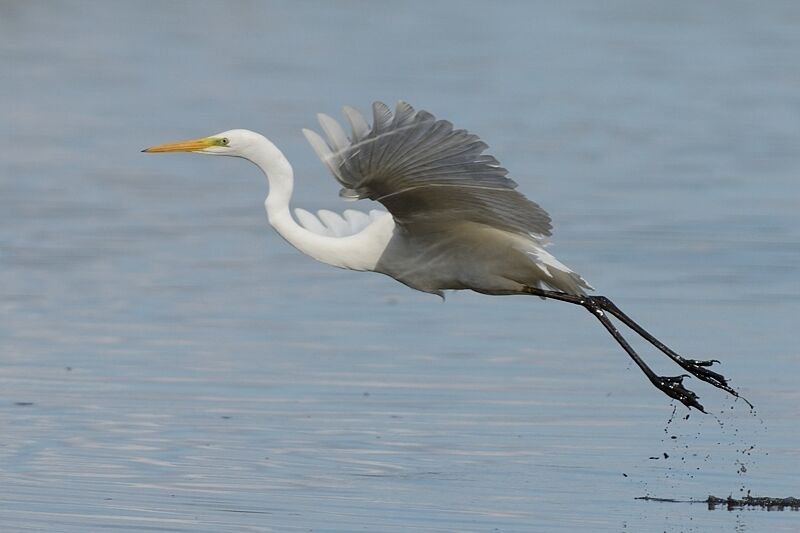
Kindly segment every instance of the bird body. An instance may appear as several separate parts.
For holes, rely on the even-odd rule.
[[[416,111],[405,102],[398,103],[394,113],[383,103],[374,103],[372,125],[353,108],[343,108],[351,131],[349,136],[331,116],[317,115],[326,139],[311,130],[303,130],[311,146],[342,187],[340,195],[349,200],[368,198],[380,202],[388,211],[374,210],[369,213],[348,209],[341,215],[323,209],[315,215],[303,209],[290,210],[294,179],[291,164],[271,141],[254,131],[235,129],[204,138],[150,147],[146,152],[190,152],[241,157],[252,162],[265,173],[270,188],[265,203],[268,221],[283,238],[301,252],[321,262],[342,268],[383,273],[414,289],[443,296],[445,290],[469,290],[492,295],[526,294],[578,304],[593,313],[659,390],[687,405],[702,410],[695,394],[682,386],[682,377],[658,377],[628,344],[605,314],[613,315],[697,378],[737,396],[724,377],[706,368],[714,362],[684,359],[647,332],[604,297],[586,295],[592,288],[585,280],[545,250],[552,229],[549,215],[538,205],[521,194],[495,157],[483,153],[488,146],[474,135],[424,111]]]
[[[533,238],[508,232],[470,221],[450,224],[429,233],[409,234],[401,227],[396,227],[393,235],[374,270],[388,275],[416,290],[442,295],[442,291],[470,289],[481,293],[497,295],[510,294],[524,294],[526,286],[539,287],[546,285],[572,294],[582,294],[584,285],[579,285],[571,271],[543,249]]]

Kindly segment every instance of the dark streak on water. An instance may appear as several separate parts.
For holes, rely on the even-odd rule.
[[[705,500],[680,500],[669,498],[661,498],[644,496],[635,498],[638,500],[662,503],[702,503],[707,505],[709,510],[714,510],[718,508],[724,508],[730,511],[739,510],[747,507],[760,508],[765,510],[774,511],[792,510],[796,511],[800,510],[800,499],[793,497],[776,498],[772,497],[759,497],[747,495],[741,499],[731,497],[723,498],[709,495]]]

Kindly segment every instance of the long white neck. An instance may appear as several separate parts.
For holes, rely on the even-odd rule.
[[[269,222],[287,241],[297,247],[293,239],[303,236],[305,229],[298,225],[291,216],[289,206],[293,191],[294,180],[292,166],[278,148],[270,141],[264,137],[259,135],[245,153],[244,157],[254,163],[266,176],[269,186],[269,191],[265,203]]]
[[[353,236],[339,238],[316,234],[299,225],[291,215],[289,204],[292,196],[294,179],[291,165],[278,148],[265,137],[258,135],[242,155],[260,168],[267,178],[269,189],[265,204],[268,221],[285,240],[300,251],[320,261],[334,266],[356,270],[373,270],[388,240],[384,235],[385,231],[378,232],[365,230]]]

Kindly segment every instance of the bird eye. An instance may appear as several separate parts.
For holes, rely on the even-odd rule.
[[[227,138],[222,138],[220,142],[221,142],[222,145],[227,146],[229,143],[229,139]]]

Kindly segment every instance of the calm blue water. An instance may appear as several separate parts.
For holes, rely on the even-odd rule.
[[[641,502],[637,495],[685,499],[733,495],[800,496],[798,352],[800,212],[800,7],[795,3],[573,3],[171,2],[25,2],[0,3],[0,468],[0,528],[4,531],[380,531],[658,531],[733,532],[798,531],[800,513],[708,510],[704,505]],[[267,185],[252,166],[225,158],[143,155],[141,147],[241,126],[263,132],[281,147],[295,166],[297,206],[342,209],[337,189],[299,133],[314,122],[314,114],[401,98],[479,133],[529,195],[550,211],[557,225],[553,252],[677,350],[691,356],[720,358],[724,372],[757,407],[757,416],[703,384],[690,383],[715,416],[685,415],[652,388],[589,315],[566,304],[453,293],[445,304],[377,275],[347,272],[320,265],[292,250],[266,225],[262,204]],[[678,372],[644,350],[660,372]]]

